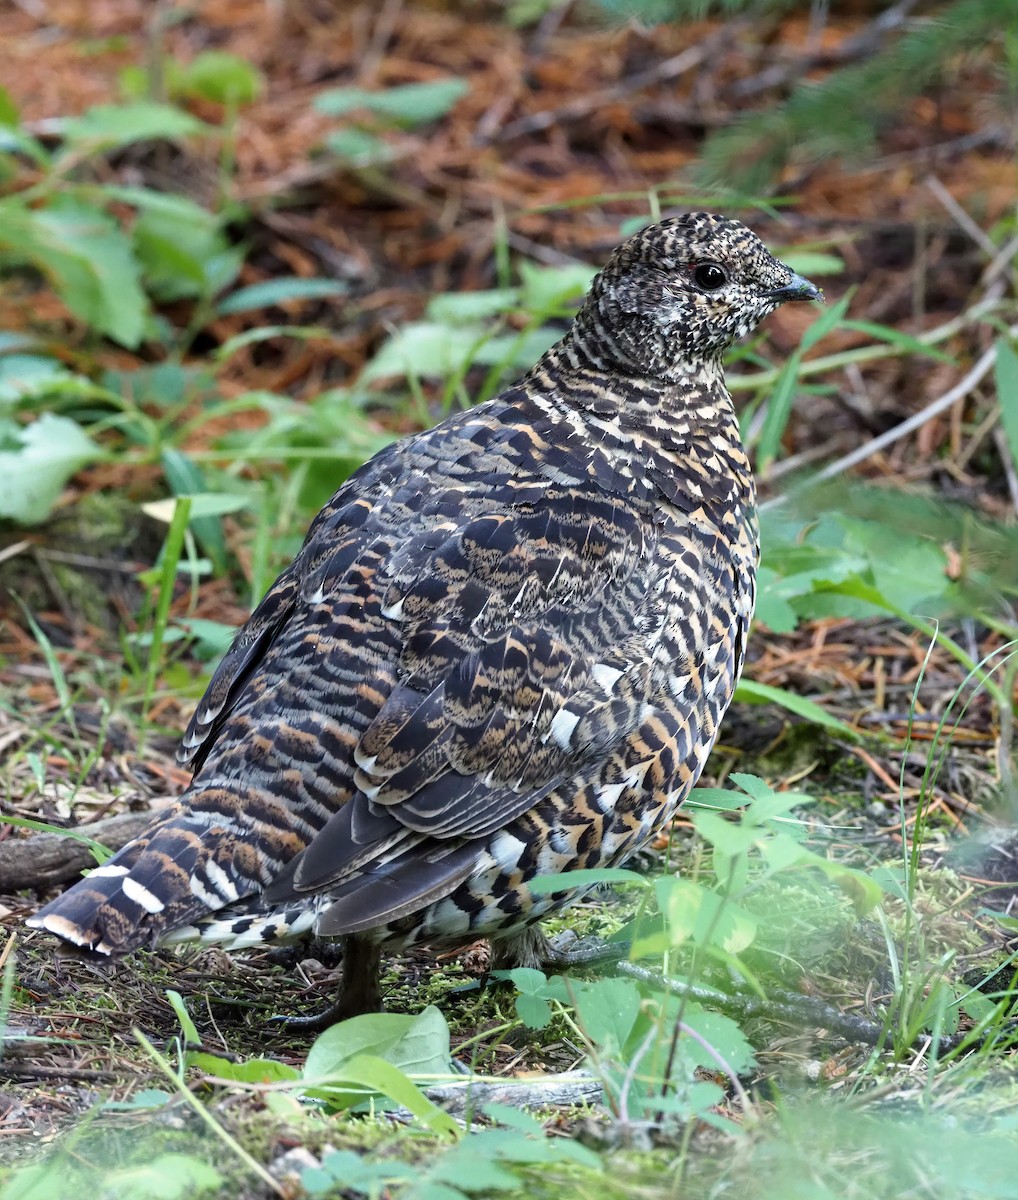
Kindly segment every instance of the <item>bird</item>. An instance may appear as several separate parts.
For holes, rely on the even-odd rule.
[[[495,967],[542,966],[556,959],[539,921],[582,896],[591,885],[532,890],[535,877],[621,864],[666,826],[699,779],[740,676],[754,604],[759,545],[754,482],[722,364],[727,349],[785,301],[823,300],[820,290],[776,258],[744,223],[710,212],[688,212],[641,229],[613,251],[562,338],[522,378],[491,399],[386,447],[348,478],[314,519],[300,551],[261,600],[221,661],[185,732],[178,758],[194,770],[189,788],[144,833],[40,910],[27,924],[103,956],[200,937],[233,950],[311,935],[343,939],[342,978],[328,1022],[381,1008],[380,956],[419,945],[447,949],[489,938]]]

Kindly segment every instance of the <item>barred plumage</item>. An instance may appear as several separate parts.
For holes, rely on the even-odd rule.
[[[620,863],[671,818],[702,770],[739,676],[753,604],[758,550],[753,481],[720,363],[724,349],[785,300],[818,299],[819,291],[771,256],[746,226],[712,214],[693,213],[647,228],[622,245],[599,275],[569,332],[521,381],[494,399],[384,450],[351,477],[314,521],[299,555],[262,601],[217,670],[184,738],[180,759],[196,771],[190,789],[148,832],[38,913],[29,924],[105,954],[195,935],[242,947],[308,930],[346,937],[341,1015],[376,1005],[378,948],[461,943],[488,935],[502,964],[534,962],[544,949],[535,922],[576,894],[532,895],[527,883],[539,874]]]

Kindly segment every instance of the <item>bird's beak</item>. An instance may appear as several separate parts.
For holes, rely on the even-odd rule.
[[[815,285],[800,275],[793,273],[790,282],[784,286],[773,290],[768,293],[769,298],[779,303],[790,301],[803,301],[816,300],[824,303],[824,293]]]

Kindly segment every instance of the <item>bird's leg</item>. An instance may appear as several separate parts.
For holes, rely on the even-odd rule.
[[[371,940],[355,935],[349,935],[343,939],[342,975],[337,999],[323,1011],[303,1017],[285,1018],[280,1019],[285,1031],[300,1031],[319,1032],[340,1021],[365,1013],[381,1011],[383,1007],[379,980],[381,957],[380,946]]]
[[[618,961],[629,953],[629,942],[609,942],[590,936],[580,939],[570,930],[563,931],[550,940],[537,925],[492,942],[492,970],[505,970],[517,967],[534,967],[545,970],[594,965]]]

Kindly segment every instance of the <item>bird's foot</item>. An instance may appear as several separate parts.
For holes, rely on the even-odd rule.
[[[546,970],[551,968],[568,969],[574,967],[603,965],[616,962],[628,956],[632,944],[627,941],[612,942],[590,935],[580,938],[573,930],[564,930],[547,940],[540,967]]]
[[[269,1023],[279,1031],[285,1033],[319,1033],[342,1021],[366,1012],[381,1011],[382,1007],[379,997],[378,1002],[368,1007],[357,1004],[351,1005],[341,992],[339,998],[324,1009],[317,1012],[295,1017],[275,1016],[269,1018]]]
[[[496,970],[530,967],[548,971],[615,962],[628,955],[631,945],[627,942],[609,942],[593,936],[579,938],[573,930],[564,930],[550,939],[538,928],[532,927],[493,943],[492,954],[492,968]]]
[[[355,936],[348,936],[344,941],[342,973],[338,997],[331,1005],[319,1012],[300,1017],[272,1017],[270,1022],[283,1032],[320,1032],[339,1022],[362,1014],[381,1011],[383,1007],[379,978],[380,952],[376,945]]]

